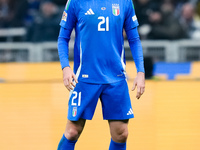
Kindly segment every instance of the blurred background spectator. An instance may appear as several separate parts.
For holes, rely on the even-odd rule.
[[[25,20],[26,20],[26,26],[31,26],[34,21],[34,18],[38,15],[40,7],[40,0],[28,0],[28,9]]]
[[[190,3],[185,3],[182,8],[181,12],[181,16],[179,17],[179,21],[180,21],[182,28],[183,26],[184,31],[186,31],[186,38],[190,38],[192,39],[196,38],[200,38],[200,22],[196,20],[195,19],[195,7]]]
[[[25,19],[27,12],[28,7],[28,3],[27,0],[0,0],[0,29],[6,29],[20,27],[24,27],[25,25]],[[5,41],[9,39],[3,34],[1,37],[1,31],[0,33],[0,41]]]
[[[138,20],[140,25],[138,29],[141,37],[141,39],[164,39],[168,40],[187,39],[200,38],[200,21],[199,17],[200,13],[200,2],[197,0],[164,0],[160,1],[156,0],[134,0],[136,15],[138,16]]]
[[[184,29],[183,28],[174,14],[175,6],[172,1],[168,0],[164,0],[160,5],[160,9],[161,10],[152,12],[149,14],[149,18],[151,29],[148,35],[146,36],[150,39],[167,39],[171,40],[180,39],[185,37]]]
[[[151,29],[149,17],[150,14],[155,11],[159,12],[160,3],[159,1],[157,2],[149,0],[136,0],[132,1],[134,2],[136,14],[139,22],[140,26],[138,27],[140,35],[142,39],[146,39],[148,34],[149,33]]]
[[[15,27],[19,27],[24,26],[24,19],[27,13],[28,3],[26,0],[0,0],[0,27],[2,28]]]
[[[59,24],[63,9],[62,11],[60,11],[58,6],[52,2],[50,1],[45,1],[40,4],[40,9],[39,9],[37,14],[34,18],[32,22],[33,23],[29,25],[27,39],[30,41],[36,42],[51,41],[56,41],[59,33]],[[42,35],[41,33],[42,30]]]

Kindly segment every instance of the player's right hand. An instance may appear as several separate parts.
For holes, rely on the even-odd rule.
[[[133,92],[136,88],[137,86],[137,93],[136,98],[139,99],[140,99],[140,98],[144,92],[145,90],[145,74],[142,72],[138,72],[138,73],[134,81],[133,87],[132,90]]]
[[[70,67],[65,67],[63,70],[63,81],[65,86],[69,91],[72,90],[73,90],[73,89],[76,85],[75,86],[75,82],[78,83],[78,81],[75,74],[73,72]]]

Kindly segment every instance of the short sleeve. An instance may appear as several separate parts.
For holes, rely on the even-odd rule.
[[[75,0],[68,0],[68,1],[67,3],[64,11],[63,14],[60,24],[60,26],[62,26],[64,28],[71,30],[75,27],[76,22],[77,18],[76,20],[76,14],[75,9],[76,11],[75,4]]]
[[[134,5],[133,4],[132,0],[127,0],[126,3],[125,19],[124,25],[124,29],[127,31],[138,26],[139,25],[136,14],[135,13]]]

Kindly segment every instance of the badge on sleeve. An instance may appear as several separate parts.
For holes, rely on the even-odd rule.
[[[136,15],[135,14],[132,18],[132,19],[134,23],[137,19]]]
[[[64,11],[63,13],[62,20],[66,22],[67,20],[67,13]]]

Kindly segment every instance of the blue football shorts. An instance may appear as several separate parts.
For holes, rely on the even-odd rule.
[[[73,91],[70,92],[70,96],[68,106],[68,119],[72,121],[77,121],[81,118],[84,119],[91,120],[93,117],[98,100],[100,98],[102,106],[103,118],[105,120],[124,120],[129,119],[134,117],[134,116],[131,104],[128,87],[126,80],[123,80],[118,82],[109,84],[95,84],[80,82],[76,84],[76,86]]]

